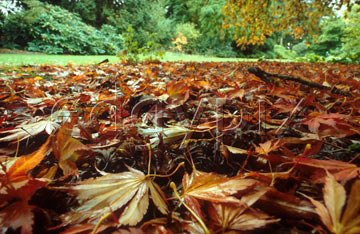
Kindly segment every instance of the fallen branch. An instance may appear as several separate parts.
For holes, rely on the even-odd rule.
[[[348,97],[352,97],[351,93],[341,91],[334,86],[335,87],[330,87],[326,86],[316,83],[308,81],[303,79],[285,75],[272,73],[267,72],[257,67],[249,67],[248,70],[251,73],[260,78],[265,82],[268,84],[271,84],[273,79],[272,77],[276,77],[285,81],[288,80],[297,82],[307,86],[319,89],[328,90],[335,94],[339,94]]]

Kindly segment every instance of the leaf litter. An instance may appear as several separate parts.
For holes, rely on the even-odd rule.
[[[241,232],[260,233],[282,230],[293,233],[359,233],[360,129],[360,65],[346,65],[267,62],[222,63],[146,62],[135,65],[127,64],[103,64],[84,66],[26,66],[0,69],[0,224],[2,233],[235,233]],[[256,67],[267,72],[266,80],[248,72],[249,67]],[[326,89],[315,88],[326,85]]]

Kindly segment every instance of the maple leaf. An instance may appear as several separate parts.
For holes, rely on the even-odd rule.
[[[312,202],[315,207],[315,209],[324,225],[333,233],[338,234],[346,233],[349,234],[355,234],[360,232],[360,214],[359,216],[360,208],[360,180],[356,180],[353,184],[348,199],[346,208],[343,214],[342,213],[346,200],[346,192],[343,186],[337,182],[333,175],[328,173],[323,191],[324,197],[324,204],[308,196],[304,195],[306,197]]]
[[[309,114],[308,118],[302,122],[303,124],[307,125],[310,131],[314,133],[316,133],[322,136],[330,135],[332,136],[336,136],[340,137],[347,136],[354,134],[356,132],[351,130],[351,125],[346,122],[348,118],[348,116],[336,113],[324,114],[318,112],[314,112],[314,113]]]
[[[28,202],[31,198],[34,193],[39,189],[45,186],[49,183],[49,180],[43,179],[36,179],[30,178],[30,179],[19,182],[8,184],[1,188],[0,193],[0,226],[14,229],[21,228],[21,233],[24,234],[32,233],[33,216],[32,210],[36,208],[36,207],[28,204]]]
[[[310,178],[314,181],[318,183],[324,182],[324,176],[326,176],[326,170],[334,176],[335,176],[336,180],[340,180],[345,182],[353,178],[357,177],[360,173],[360,168],[353,164],[341,161],[335,160],[321,160],[304,157],[297,157],[293,160],[297,168],[305,172],[310,175]]]
[[[11,165],[6,173],[6,177],[9,181],[13,183],[14,182],[23,180],[28,178],[28,174],[30,170],[31,170],[41,162],[48,152],[49,152],[50,148],[49,141],[50,143],[50,138],[48,138],[48,139],[40,148],[40,149],[28,155],[21,156]],[[2,184],[3,183],[5,178],[4,176],[2,180]]]
[[[141,221],[147,210],[149,205],[149,189],[152,199],[152,200],[161,213],[166,214],[168,211],[167,206],[164,199],[165,197],[159,186],[148,176],[145,176],[141,171],[128,167],[129,171],[115,174],[106,174],[100,177],[86,180],[72,186],[59,188],[68,190],[71,193],[77,195],[77,199],[81,201],[81,205],[75,211],[65,215],[64,217],[65,221],[72,223],[81,222],[88,218],[100,218],[105,214],[119,209],[124,207],[124,210],[119,218],[118,223],[125,225],[135,225]]]
[[[270,223],[278,222],[278,219],[271,219],[271,217],[261,211],[250,208],[245,205],[234,205],[217,203],[213,203],[209,210],[209,214],[212,221],[215,221],[212,225],[222,229],[224,231],[229,230],[233,230],[244,231],[251,230],[262,227]]]
[[[239,203],[240,201],[232,195],[240,191],[246,190],[256,185],[256,180],[250,179],[245,179],[238,176],[230,178],[225,176],[214,173],[208,173],[195,170],[189,176],[186,172],[183,178],[182,184],[184,189],[183,190],[182,197],[187,197],[210,201],[215,202],[222,202]]]
[[[33,216],[32,209],[34,208],[33,206],[29,206],[26,201],[22,201],[20,202],[16,202],[8,206],[0,211],[0,223],[3,228],[6,227],[11,228],[15,230],[21,227],[21,234],[32,234]],[[1,227],[0,230],[2,229]]]
[[[76,151],[88,149],[86,146],[76,139],[71,136],[73,128],[73,123],[65,123],[59,130],[56,135],[52,140],[52,148],[55,156],[59,161],[59,166],[63,171],[65,176],[69,175],[72,173],[77,172],[77,168],[75,164],[76,161],[80,155],[76,154]]]
[[[269,140],[264,143],[260,143],[260,145],[255,147],[255,152],[262,155],[268,155],[270,152],[275,150],[280,147],[279,142],[280,144],[280,140],[278,140],[274,142],[271,140]]]
[[[262,189],[255,190],[248,194],[241,196],[241,204],[236,204],[212,203],[209,209],[209,216],[212,221],[211,226],[217,230],[220,228],[224,231],[229,230],[234,230],[243,231],[250,230],[264,226],[267,224],[279,221],[280,220],[270,219],[270,216],[259,210],[250,207],[269,190],[265,188],[260,188]]]
[[[38,122],[19,125],[15,127],[15,129],[8,130],[0,132],[2,134],[6,133],[10,133],[10,135],[0,138],[0,142],[7,141],[19,140],[23,140],[32,136],[34,136],[44,131],[50,135],[56,131],[60,126],[56,121],[60,121],[61,120],[65,117],[66,119],[69,115],[70,117],[70,112],[61,110],[54,113],[46,119]]]
[[[168,96],[167,101],[169,104],[169,108],[174,108],[183,104],[184,104],[189,97],[189,88],[187,84],[183,81],[175,81],[168,83],[166,88]]]

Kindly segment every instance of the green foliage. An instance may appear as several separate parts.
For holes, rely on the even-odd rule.
[[[350,58],[353,62],[355,62],[359,63],[360,61],[360,26],[359,28],[360,22],[360,11],[359,13],[360,6],[358,6],[353,8],[348,17],[348,21],[346,23],[346,27],[344,30],[343,42],[345,43],[343,47],[344,54]]]
[[[295,58],[296,57],[296,53],[294,51],[288,50],[284,47],[280,45],[275,45],[274,47],[274,51],[276,55],[277,58],[283,59],[287,59],[291,60]]]
[[[232,49],[233,33],[231,30],[222,28],[225,17],[222,10],[226,3],[226,0],[210,0],[206,1],[188,0],[186,1],[172,0],[168,2],[170,3],[169,11],[177,23],[178,27],[187,27],[189,23],[198,32],[199,36],[196,40],[196,43],[181,31],[179,31],[189,39],[189,45],[185,48],[185,52],[194,52],[211,56],[226,57],[234,57],[238,54]]]
[[[141,60],[140,59],[145,57],[146,59],[151,60],[152,60],[152,56],[162,56],[163,52],[159,50],[161,46],[153,41],[149,41],[143,46],[139,46],[139,44],[136,40],[134,36],[134,29],[130,26],[129,25],[127,32],[123,33],[125,49],[124,51],[117,55],[120,59],[125,59],[127,62],[132,63],[137,63]]]
[[[314,53],[309,53],[305,55],[306,56],[296,58],[295,60],[299,62],[303,62],[316,63],[323,62],[325,61],[325,57],[323,56],[318,55]]]
[[[116,33],[116,29],[109,25],[105,25],[99,30],[82,22],[80,17],[58,6],[38,2],[33,0],[28,4],[29,8],[22,12],[6,17],[3,29],[7,43],[15,43],[28,50],[33,51],[37,51],[52,54],[114,54],[122,49],[122,37]]]
[[[83,21],[90,25],[95,26],[97,25],[96,20],[97,22],[97,9],[98,11],[97,7],[96,2],[97,1],[91,0],[71,1],[67,0],[61,0],[59,6],[72,12],[75,13],[80,16]],[[54,2],[50,4],[55,4],[55,2],[60,2],[58,1],[52,1]],[[102,17],[106,17],[106,14],[105,16],[104,13]],[[107,5],[103,4],[103,8]],[[102,12],[102,9],[99,10]]]
[[[139,47],[146,47],[148,42],[151,41],[160,44],[165,48],[171,44],[171,40],[174,36],[174,25],[172,19],[166,17],[167,11],[167,1],[165,0],[148,1],[136,0],[127,0],[119,8],[111,9],[106,9],[105,13],[108,15],[107,19],[109,24],[113,25],[115,27],[121,32],[127,32],[129,26],[133,28],[133,40],[137,42]]]
[[[344,55],[334,56],[335,55],[324,56],[318,55],[314,53],[309,53],[304,56],[295,58],[295,61],[301,62],[318,63],[326,62],[327,63],[340,63],[349,64],[354,62],[348,57]]]
[[[197,41],[201,35],[199,31],[195,28],[195,24],[191,23],[180,23],[176,25],[176,35],[178,36],[182,35],[186,37],[187,43],[183,45],[182,50],[185,52],[190,53],[195,52],[198,44],[198,41]]]
[[[299,56],[303,56],[307,53],[310,51],[308,50],[310,50],[308,45],[305,40],[297,44],[292,47],[293,51]]]
[[[340,18],[331,18],[329,19],[324,21],[321,25],[321,32],[320,36],[316,39],[316,43],[312,44],[310,48],[314,53],[322,56],[326,56],[331,54],[333,55],[341,48],[343,43],[342,43],[341,39],[344,32],[344,21]]]

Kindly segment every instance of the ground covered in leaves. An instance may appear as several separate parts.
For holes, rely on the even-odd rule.
[[[360,65],[341,65],[269,62],[247,63],[169,63],[117,64],[101,64],[89,66],[31,66],[0,69],[0,229],[2,233],[262,233],[360,233],[360,159]],[[291,80],[284,81],[274,77],[268,82],[248,72],[250,65],[268,72],[296,77],[330,88],[319,89]]]

